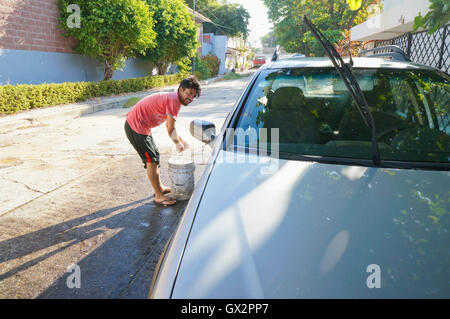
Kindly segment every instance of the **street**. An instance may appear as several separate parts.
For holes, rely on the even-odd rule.
[[[178,201],[175,206],[164,208],[155,206],[152,201],[153,193],[141,160],[125,137],[123,126],[126,113],[131,109],[111,109],[52,125],[26,128],[0,135],[0,191],[2,195],[0,201],[0,298],[146,298],[151,281],[153,272],[161,252],[182,214],[187,201]],[[194,119],[204,119],[215,123],[217,131],[221,129],[224,120],[250,78],[245,77],[238,80],[217,82],[202,88],[202,97],[186,107],[182,106],[177,123],[178,133],[188,141],[196,152],[195,180],[199,181],[210,151],[189,134],[189,123]],[[151,131],[161,154],[161,171],[163,182],[168,186],[167,163],[173,149],[173,144],[167,135],[165,124]],[[80,287],[69,287],[68,278],[73,272],[66,272],[73,264],[80,267]]]

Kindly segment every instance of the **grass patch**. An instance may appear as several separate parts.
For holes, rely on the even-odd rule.
[[[247,76],[248,75],[242,75],[235,73],[234,74],[233,72],[228,74],[223,77],[224,80],[233,80],[240,79]]]
[[[138,102],[142,99],[141,98],[135,97],[128,99],[125,103],[123,107],[124,108],[128,108],[132,107]]]

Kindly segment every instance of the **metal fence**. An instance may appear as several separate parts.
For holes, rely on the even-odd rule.
[[[428,34],[427,31],[423,31],[414,33],[410,32],[398,37],[388,40],[379,40],[375,42],[375,47],[378,47],[388,45],[396,45],[403,49],[410,57],[413,62],[419,63],[438,68],[448,73],[450,70],[450,40],[448,36],[450,24],[445,26],[432,34]]]

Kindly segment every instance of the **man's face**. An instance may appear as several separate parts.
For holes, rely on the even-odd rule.
[[[180,102],[185,106],[191,103],[197,95],[197,91],[196,90],[192,88],[188,88],[184,89],[180,87],[178,90]]]

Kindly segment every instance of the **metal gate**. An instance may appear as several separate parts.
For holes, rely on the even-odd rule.
[[[450,40],[448,36],[450,24],[445,26],[432,34],[428,34],[427,31],[423,31],[414,33],[410,32],[398,37],[388,40],[379,40],[375,41],[375,47],[378,47],[388,45],[396,45],[403,49],[410,57],[413,62],[419,63],[437,68],[449,73],[450,69]]]

